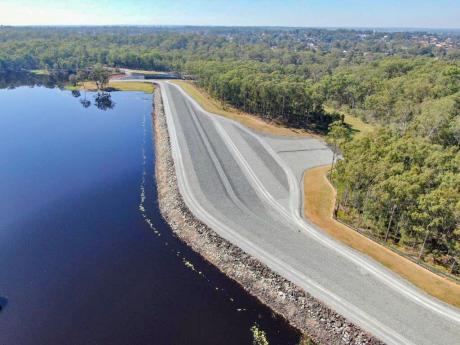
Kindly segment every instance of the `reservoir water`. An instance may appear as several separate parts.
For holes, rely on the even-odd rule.
[[[112,92],[110,101],[97,104],[94,93],[79,94],[54,88],[36,87],[20,87],[0,90],[0,306],[0,345],[102,345],[175,345],[196,344],[229,345],[252,344],[251,326],[256,325],[267,333],[270,344],[288,345],[298,343],[299,335],[282,320],[274,316],[269,309],[244,292],[242,288],[208,264],[176,238],[160,216],[157,205],[154,172],[155,159],[152,144],[151,95],[135,92]]]

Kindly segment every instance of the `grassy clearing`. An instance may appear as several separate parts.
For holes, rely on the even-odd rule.
[[[331,236],[345,244],[373,258],[426,292],[431,295],[447,303],[460,307],[460,285],[433,273],[360,234],[354,230],[334,220],[332,216],[335,202],[335,191],[326,176],[330,168],[329,166],[325,166],[308,170],[305,172],[304,183],[304,215],[315,224]]]
[[[108,89],[112,91],[136,91],[149,93],[153,93],[154,89],[154,85],[152,83],[140,82],[130,82],[110,81],[108,85]],[[95,82],[84,82],[77,85],[78,86],[67,85],[65,89],[72,90],[78,90],[97,91],[97,88]]]
[[[344,118],[345,123],[349,125],[355,133],[355,136],[358,137],[363,136],[372,132],[376,129],[373,125],[366,123],[357,117],[350,114],[344,111],[340,110],[338,110],[330,106],[325,106],[325,110],[328,112],[334,112],[345,115],[345,120]]]
[[[97,88],[95,83],[93,82],[81,82],[74,86],[69,84],[65,85],[65,89],[70,90],[80,90],[93,91],[97,91]]]
[[[38,75],[50,75],[50,72],[48,70],[44,69],[37,69],[33,70],[30,70],[31,73]]]
[[[109,83],[109,87],[113,87],[114,88],[118,91],[139,91],[149,93],[153,93],[155,87],[152,83],[140,82],[122,82],[112,81]]]
[[[278,123],[265,121],[257,116],[242,112],[235,108],[227,105],[224,105],[210,96],[204,91],[200,89],[194,84],[192,82],[179,80],[174,80],[171,82],[180,86],[207,111],[220,115],[239,122],[247,127],[260,132],[284,136],[307,136],[312,134],[304,130],[290,128]]]
[[[355,136],[359,138],[359,137],[364,136],[368,134],[373,132],[375,128],[371,125],[362,121],[362,120],[354,116],[347,114],[345,114],[345,123],[351,126],[352,130],[355,132]]]

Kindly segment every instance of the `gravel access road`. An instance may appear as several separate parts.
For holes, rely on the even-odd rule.
[[[282,138],[256,134],[234,121],[206,112],[178,86],[167,82],[160,83],[179,187],[186,204],[195,215],[224,238],[259,260],[280,275],[294,283],[354,323],[388,344],[449,345],[460,344],[460,311],[427,295],[370,258],[339,243],[306,221],[301,214],[302,197],[300,185],[303,168],[327,164],[331,159],[331,153],[321,141],[312,138],[300,139]]]

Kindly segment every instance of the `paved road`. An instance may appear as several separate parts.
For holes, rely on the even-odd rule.
[[[301,197],[299,185],[299,158],[304,157],[310,165],[323,164],[330,159],[330,153],[321,142],[311,139],[301,142],[257,135],[235,122],[206,112],[177,86],[162,82],[161,87],[180,190],[186,203],[193,213],[222,236],[258,259],[282,276],[293,282],[324,302],[332,308],[388,344],[454,345],[460,343],[460,311],[435,300],[401,279],[379,264],[332,239],[306,222],[300,215]]]

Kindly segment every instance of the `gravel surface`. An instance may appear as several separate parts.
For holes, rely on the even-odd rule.
[[[206,113],[177,87],[161,82],[168,131],[171,136],[172,157],[175,163],[176,181],[184,203],[197,219],[208,226],[227,243],[231,243],[269,268],[272,273],[291,282],[355,324],[390,344],[414,344],[427,345],[456,344],[460,336],[460,315],[457,310],[443,305],[414,287],[375,261],[335,241],[300,217],[301,194],[299,187],[301,167],[318,163],[327,158],[327,147],[316,139],[288,140],[273,137],[262,139],[233,121]]]
[[[174,165],[170,150],[169,137],[163,112],[160,92],[157,88],[155,95],[155,111],[154,115],[155,147],[157,160],[156,167],[156,175],[160,210],[174,232],[193,249],[252,294],[285,318],[292,325],[309,336],[316,342],[324,344],[384,344],[357,327],[302,290],[269,269],[264,265],[224,239],[207,226],[195,218],[184,203],[178,189]]]

